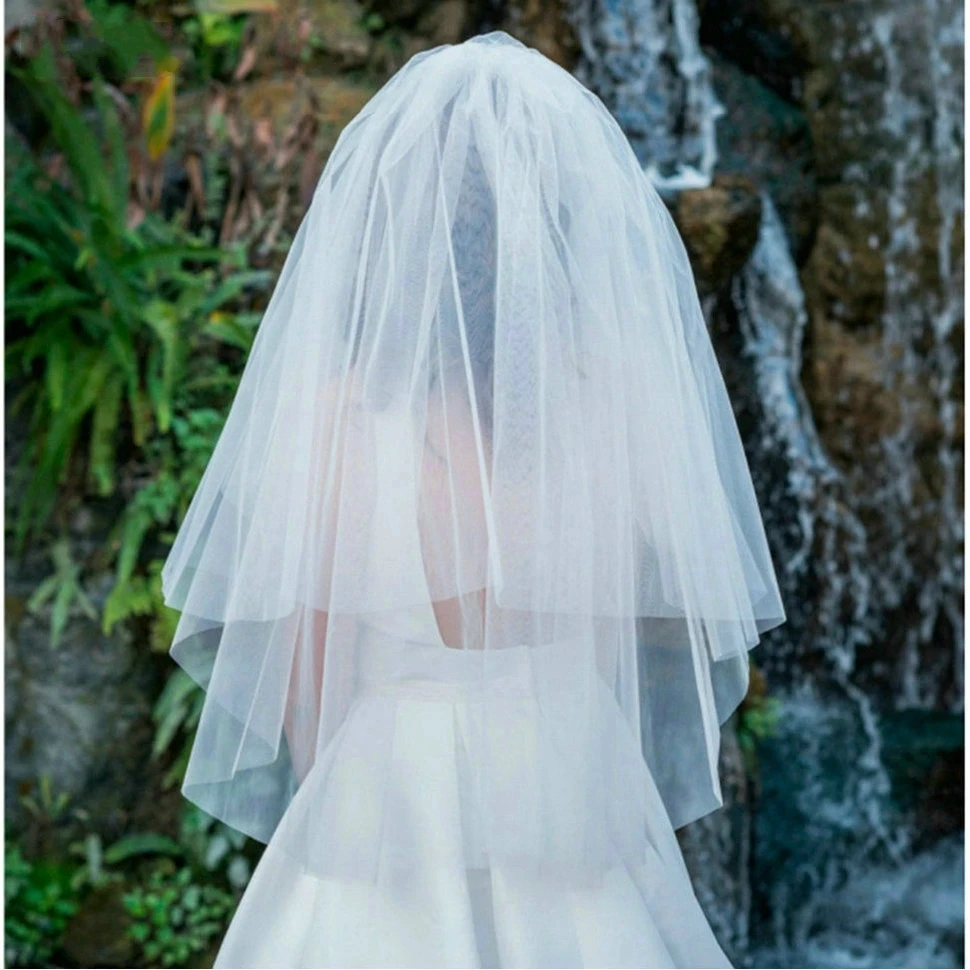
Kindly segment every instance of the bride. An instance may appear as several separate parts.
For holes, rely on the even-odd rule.
[[[694,895],[673,830],[719,807],[718,729],[746,693],[749,649],[785,616],[737,429],[704,323],[685,252],[668,213],[605,107],[569,74],[502,32],[412,57],[342,133],[315,191],[261,326],[227,422],[164,568],[165,601],[182,612],[171,654],[208,692],[182,790],[188,799],[267,846],[222,944],[216,967],[729,967]]]

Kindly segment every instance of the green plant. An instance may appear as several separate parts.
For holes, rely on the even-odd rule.
[[[154,833],[135,833],[124,837],[104,848],[100,834],[91,832],[80,842],[73,843],[68,847],[71,854],[81,857],[82,861],[72,876],[71,883],[74,889],[79,890],[85,887],[100,888],[111,883],[121,883],[125,878],[116,867],[130,859],[152,855],[179,857],[184,854],[183,848],[171,838]]]
[[[195,64],[201,79],[219,78],[228,79],[237,63],[247,20],[245,16],[222,12],[214,12],[202,9],[182,22],[182,30],[192,46]]]
[[[767,695],[764,681],[760,673],[756,672],[751,681],[754,689],[750,691],[740,708],[737,731],[737,736],[748,774],[752,777],[757,777],[757,747],[758,743],[772,736],[776,729],[781,714],[781,706],[778,700]]]
[[[56,571],[38,585],[27,602],[27,608],[35,614],[51,601],[51,647],[56,649],[66,626],[72,605],[76,603],[83,613],[91,619],[97,619],[97,611],[83,589],[80,579],[80,567],[72,558],[68,540],[62,538],[51,545],[51,557]]]
[[[231,893],[214,885],[198,882],[190,867],[175,868],[170,860],[163,860],[151,873],[146,883],[123,896],[123,903],[132,920],[128,931],[150,966],[187,966],[192,958],[206,951],[224,929],[235,904],[235,899]]]
[[[241,890],[249,880],[251,870],[250,861],[245,851],[250,842],[243,833],[232,828],[193,805],[187,805],[183,817],[180,832],[180,841],[191,858],[210,874],[223,876],[234,889]]]
[[[387,27],[387,23],[384,17],[378,11],[369,11],[362,15],[361,24],[365,30],[372,34],[378,34],[384,31]]]
[[[49,122],[55,157],[63,160],[67,176],[55,179],[48,171],[52,160],[25,150],[14,138],[7,141],[14,165],[8,166],[6,237],[7,253],[7,374],[23,385],[11,409],[30,408],[29,442],[18,470],[23,482],[15,535],[20,549],[31,531],[47,523],[76,453],[86,451],[85,485],[104,497],[115,491],[117,466],[126,441],[143,449],[154,433],[167,434],[172,426],[173,400],[194,340],[204,334],[237,345],[246,326],[216,316],[221,309],[264,275],[244,272],[245,254],[211,249],[180,226],[149,212],[130,222],[128,149],[121,114],[109,86],[96,79],[91,86],[97,122],[91,124],[59,88],[53,52],[47,47],[15,74]]]
[[[25,794],[20,797],[20,801],[26,812],[36,820],[45,824],[53,825],[63,817],[70,804],[70,796],[65,792],[55,792],[51,778],[48,774],[42,774],[38,777],[35,794]]]
[[[8,836],[5,843],[5,962],[7,967],[35,967],[47,965],[51,957],[60,945],[67,924],[78,908],[76,894],[71,882],[72,873],[70,868],[53,862],[33,862],[24,857],[19,847]]]
[[[166,530],[182,517],[203,473],[224,422],[224,411],[205,405],[206,397],[227,398],[236,388],[238,375],[227,368],[214,363],[211,355],[200,354],[195,358],[209,372],[186,377],[178,389],[170,434],[156,437],[144,449],[145,466],[150,472],[133,495],[113,531],[110,542],[116,553],[116,582],[106,601],[102,621],[105,632],[109,632],[115,624],[132,616],[152,617],[149,638],[152,648],[163,652],[171,642],[178,614],[164,606],[161,587],[161,558],[152,559],[141,573],[136,573],[145,541],[153,534],[168,539]]]
[[[113,75],[124,78],[137,71],[145,59],[158,64],[168,57],[169,49],[151,21],[140,14],[130,5],[109,0],[85,0],[84,6],[87,16],[75,22],[88,40],[96,42],[76,45],[74,57],[78,67],[86,76],[96,76],[102,64]],[[67,12],[70,18],[70,7]]]
[[[181,668],[176,668],[171,674],[153,709],[153,717],[155,724],[155,734],[153,746],[153,757],[159,757],[169,750],[175,738],[180,735],[183,740],[182,747],[165,776],[164,783],[169,786],[176,784],[183,777],[189,755],[192,736],[201,716],[205,694],[195,681]]]

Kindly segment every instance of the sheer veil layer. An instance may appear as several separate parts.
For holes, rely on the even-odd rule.
[[[208,692],[182,790],[205,810],[257,839],[269,840],[285,814],[293,856],[312,871],[368,876],[382,860],[406,866],[416,855],[411,828],[383,800],[381,757],[391,758],[393,731],[370,739],[356,779],[370,834],[318,847],[320,834],[339,830],[341,806],[303,796],[303,788],[350,744],[347,722],[364,686],[405,678],[418,657],[467,687],[470,704],[463,858],[450,864],[516,864],[580,872],[634,860],[643,850],[646,789],[655,784],[675,828],[719,807],[718,729],[747,691],[749,650],[784,613],[745,456],[679,234],[621,131],[600,101],[560,67],[503,33],[413,56],[343,131],[323,172],[267,308],[227,422],[163,570],[165,602],[182,612],[171,654]]]

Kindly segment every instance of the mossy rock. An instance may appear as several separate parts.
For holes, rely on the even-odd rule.
[[[704,189],[684,191],[679,195],[674,213],[701,288],[709,292],[719,291],[745,266],[757,242],[761,215],[760,197],[754,184],[744,176],[717,176],[712,185]]]
[[[120,884],[97,889],[91,892],[66,928],[62,949],[67,966],[90,968],[135,966],[136,952],[134,942],[126,935],[130,920],[121,898],[127,887]]]

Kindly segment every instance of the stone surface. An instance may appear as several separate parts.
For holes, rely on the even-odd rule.
[[[573,27],[563,15],[563,4],[558,0],[509,0],[502,6],[502,18],[496,25],[542,53],[566,69],[572,69],[578,56],[578,41]]]
[[[748,73],[716,51],[707,51],[711,60],[714,90],[724,109],[724,114],[717,123],[718,173],[739,175],[750,180],[761,190],[768,191],[780,213],[797,263],[803,264],[814,243],[818,221],[818,193],[811,131],[804,110],[797,104],[784,99],[761,79]]]
[[[128,891],[127,886],[109,886],[94,891],[84,899],[83,905],[67,926],[64,935],[63,953],[72,967],[124,967],[136,965],[132,962],[138,959],[134,942],[124,930],[131,924],[121,896]]]
[[[678,195],[674,215],[692,262],[696,277],[704,290],[709,292],[721,290],[748,261],[757,241],[760,222],[760,200],[755,185],[744,176],[716,176],[709,188],[683,191]]]
[[[472,12],[466,0],[442,0],[423,13],[417,24],[417,32],[422,38],[426,38],[430,46],[460,43],[472,30]]]
[[[801,378],[821,448],[842,479],[839,496],[816,527],[818,548],[813,553],[821,627],[788,628],[806,655],[822,650],[887,702],[921,705],[959,704],[962,690],[962,557],[963,389],[962,14],[955,0],[880,0],[837,4],[788,0],[701,0],[701,38],[711,47],[716,91],[727,111],[718,122],[719,169],[744,174],[771,192],[781,212],[800,271],[807,311]],[[789,656],[783,657],[776,672],[793,673]],[[850,643],[850,660],[837,655]]]
[[[5,710],[5,806],[8,820],[15,825],[26,820],[20,797],[27,795],[37,798],[39,777],[48,776],[53,794],[69,796],[63,821],[76,828],[95,830],[112,839],[125,832],[133,807],[146,795],[154,774],[149,759],[153,734],[151,704],[159,686],[148,647],[135,641],[130,631],[120,626],[110,635],[103,635],[97,623],[81,615],[72,616],[58,648],[50,645],[48,608],[35,614],[26,609],[26,602],[36,582],[7,562],[5,668],[6,701]],[[102,602],[112,578],[107,574],[87,590],[96,604]]]
[[[810,26],[795,7],[797,0],[698,0],[701,43],[717,50],[749,76],[755,78],[786,100],[796,103],[800,100],[804,83],[804,77],[812,56]]]
[[[365,9],[354,0],[278,0],[277,12],[271,16],[258,16],[253,19],[254,74],[274,75],[283,66],[288,74],[294,69],[308,70],[314,73],[337,72],[365,67],[369,62],[374,48],[373,38],[364,26]]]

